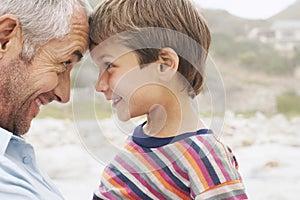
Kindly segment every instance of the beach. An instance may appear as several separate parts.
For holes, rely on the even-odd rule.
[[[268,117],[263,114],[258,112],[251,117],[245,117],[241,115],[237,115],[232,112],[226,112],[223,121],[223,125],[218,135],[224,143],[231,147],[239,163],[239,169],[244,181],[249,199],[260,200],[270,199],[275,200],[295,200],[299,198],[300,192],[300,149],[300,117],[294,117],[289,119],[280,114],[273,115]],[[33,120],[30,131],[26,136],[26,140],[34,146],[36,153],[37,161],[43,171],[48,174],[66,199],[78,200],[87,199],[91,199],[93,191],[97,188],[104,165],[111,160],[128,135],[124,132],[129,132],[132,127],[127,128],[125,131],[117,125],[115,119],[110,118],[97,121],[93,120],[85,120],[79,121],[47,118]]]

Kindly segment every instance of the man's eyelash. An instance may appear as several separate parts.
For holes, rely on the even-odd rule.
[[[68,68],[69,65],[72,64],[72,61],[70,60],[63,62],[60,63],[66,68]]]

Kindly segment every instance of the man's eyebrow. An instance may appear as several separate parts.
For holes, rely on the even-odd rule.
[[[79,50],[77,50],[75,51],[71,54],[77,56],[77,57],[78,61],[77,59],[78,62],[82,59],[83,55]]]

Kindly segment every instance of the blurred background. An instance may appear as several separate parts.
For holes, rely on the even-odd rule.
[[[300,132],[300,11],[300,0],[274,1],[268,1],[202,0],[194,0],[206,19],[212,31],[212,43],[210,53],[210,59],[219,72],[225,90],[226,100],[224,113],[212,112],[211,106],[205,106],[210,103],[209,92],[205,91],[198,99],[202,118],[209,122],[212,115],[219,115],[222,119],[221,139],[232,148],[240,164],[240,171],[245,183],[250,199],[297,200],[300,194]],[[98,155],[102,155],[109,160],[115,152],[110,149],[121,144],[126,135],[119,130],[113,118],[110,103],[105,101],[101,94],[96,94],[93,89],[97,72],[91,61],[87,58],[73,70],[72,98],[70,103],[63,105],[53,103],[42,109],[37,119],[33,121],[32,126],[26,137],[29,142],[33,144],[37,152],[37,159],[41,167],[52,178],[66,198],[74,200],[91,199],[93,190],[97,188],[102,170],[105,163]],[[89,0],[93,7],[97,4],[98,0]]]

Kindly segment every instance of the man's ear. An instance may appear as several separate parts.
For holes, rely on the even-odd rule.
[[[16,16],[9,14],[7,14],[0,17],[0,58],[2,57],[5,52],[7,52],[8,49],[11,42],[12,41],[17,38],[20,39],[20,27],[18,18]]]
[[[159,65],[158,69],[159,71],[160,79],[165,81],[169,81],[176,73],[178,69],[179,63],[179,58],[176,52],[171,48],[161,48],[159,54]]]

